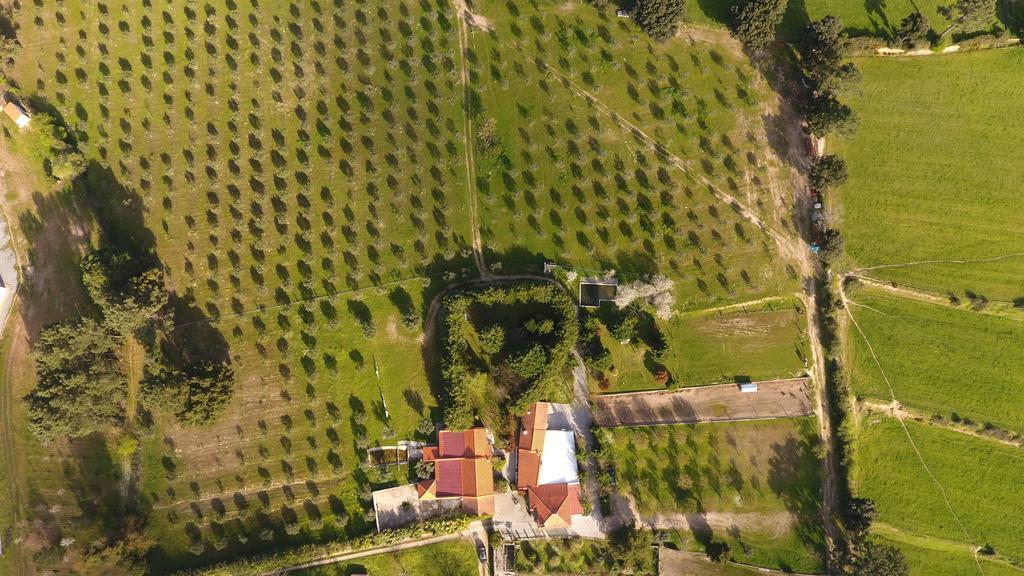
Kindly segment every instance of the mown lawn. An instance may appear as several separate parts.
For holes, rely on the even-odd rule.
[[[669,345],[664,363],[672,378],[673,385],[684,387],[748,380],[754,381],[799,376],[805,369],[804,358],[808,357],[804,311],[795,300],[781,299],[770,303],[722,311],[681,313],[666,321],[658,320],[658,326]],[[602,330],[602,341],[611,353],[616,374],[607,374],[609,385],[607,393],[661,388],[645,364],[646,347],[639,343],[620,344],[607,330]]]
[[[893,264],[924,260],[978,259],[1020,252],[1019,232],[1024,223],[1024,212],[1012,208],[1018,200],[1020,184],[1024,179],[1024,163],[1019,162],[1017,133],[1007,121],[1024,115],[1024,85],[1016,81],[1024,61],[1024,51],[1010,49],[961,54],[938,58],[893,59],[875,58],[856,60],[864,79],[847,99],[861,120],[855,135],[830,140],[830,147],[849,163],[849,180],[833,198],[841,204],[841,222],[848,254],[860,265]],[[971,290],[992,299],[1010,300],[1023,294],[1019,280],[1024,274],[1024,258],[993,265],[964,265],[924,268],[905,267],[874,270],[870,274],[940,292]]]
[[[752,422],[624,428],[615,428],[602,432],[602,444],[610,447],[611,466],[617,478],[617,490],[631,497],[642,516],[677,513],[695,515],[721,513],[746,514],[750,524],[737,520],[735,530],[719,531],[707,526],[708,537],[727,539],[731,544],[734,558],[761,565],[786,566],[799,571],[813,571],[820,567],[823,539],[818,520],[821,486],[820,465],[815,449],[818,442],[815,420],[809,418]],[[789,512],[796,519],[793,525],[781,528],[768,520],[759,524],[756,519]]]
[[[293,572],[299,576],[346,576],[357,573],[374,575],[381,574],[435,576],[475,576],[479,573],[475,546],[468,541],[457,540],[385,554],[370,556],[351,561],[344,562]]]
[[[775,256],[775,244],[696,180],[655,152],[595,106],[541,68],[540,62],[561,74],[684,159],[690,171],[750,204],[768,191],[764,162],[759,160],[752,137],[761,121],[757,106],[767,95],[768,87],[747,62],[711,45],[678,40],[654,45],[634,27],[584,4],[560,5],[542,3],[537,9],[514,3],[486,3],[481,9],[498,30],[493,34],[477,31],[472,34],[474,89],[478,95],[476,152],[482,233],[490,258],[519,266],[553,260],[586,276],[615,269],[623,280],[658,272],[674,280],[677,309],[686,310],[777,294],[795,286],[795,278]]]
[[[1001,556],[1016,562],[1024,561],[1024,529],[1016,512],[1024,505],[1024,500],[1018,487],[1024,482],[1024,457],[1017,448],[909,420],[905,422],[923,459],[936,479],[943,487],[953,509],[971,537],[970,542],[947,508],[940,491],[925,471],[899,423],[894,420],[876,415],[867,415],[862,422],[854,446],[853,482],[857,495],[874,499],[879,511],[878,520],[908,534],[933,537],[958,543],[991,544]]]
[[[904,405],[931,414],[940,414],[948,418],[953,412],[978,424],[987,422],[1017,432],[1024,431],[1024,393],[1020,386],[1024,360],[1019,351],[1024,338],[1024,324],[1018,319],[981,314],[967,309],[897,297],[876,288],[851,289],[848,295],[853,302],[850,309],[870,343],[899,401]],[[890,392],[863,338],[851,323],[846,336],[850,345],[850,381],[856,394],[888,403],[891,399]]]

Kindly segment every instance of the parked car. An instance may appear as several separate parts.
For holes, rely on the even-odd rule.
[[[478,556],[481,562],[487,562],[487,552],[486,545],[481,541],[477,539],[476,545],[478,553]]]

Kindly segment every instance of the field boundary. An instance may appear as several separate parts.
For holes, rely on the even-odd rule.
[[[974,559],[979,572],[984,576],[985,573],[978,558],[978,547],[973,538],[962,522],[951,504],[945,488],[932,472],[920,451],[902,417],[894,418],[900,425],[925,472],[929,478],[939,490],[946,507],[966,538],[968,544],[972,547]],[[843,285],[843,279],[839,281],[839,293],[846,314],[867,346],[874,362],[883,378],[889,391],[893,404],[899,404],[890,381],[879,361],[871,343],[857,321],[847,303],[848,302]]]
[[[1012,440],[1002,439],[980,433],[965,426],[956,426],[943,422],[936,422],[931,420],[928,414],[913,408],[908,409],[901,404],[885,404],[868,400],[860,400],[858,407],[865,412],[878,413],[894,418],[909,418],[918,422],[946,430],[1013,447],[1024,447],[1024,440]],[[1019,459],[1024,460],[1024,455]]]

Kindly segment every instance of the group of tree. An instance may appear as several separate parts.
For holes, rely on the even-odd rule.
[[[873,500],[862,498],[851,498],[845,507],[843,518],[846,529],[847,542],[840,549],[836,564],[841,574],[845,576],[906,576],[910,573],[905,557],[898,548],[879,542],[868,533],[877,512]]]
[[[637,25],[655,40],[661,42],[674,36],[686,15],[686,5],[685,0],[637,0],[632,16]]]
[[[94,306],[81,316],[50,325],[42,330],[32,349],[38,380],[36,387],[26,396],[32,431],[44,442],[65,436],[76,437],[121,424],[125,417],[125,402],[129,376],[124,369],[129,344],[144,346],[150,357],[148,372],[142,383],[142,399],[147,406],[171,408],[182,421],[195,424],[208,422],[217,416],[230,397],[234,382],[231,370],[222,364],[200,361],[177,364],[167,361],[172,358],[162,351],[175,342],[172,314],[167,313],[169,296],[165,288],[162,269],[154,262],[114,248],[90,252],[81,262],[82,283]]]
[[[777,27],[782,21],[786,10],[787,0],[747,0],[741,4],[734,5],[732,9],[733,20],[732,25],[733,34],[748,48],[752,50],[759,50],[764,48],[775,40]]]
[[[442,342],[442,374],[447,390],[446,424],[452,428],[468,428],[479,418],[491,429],[500,430],[507,425],[495,409],[502,412],[520,412],[532,402],[556,396],[558,383],[567,381],[564,373],[571,352],[578,340],[579,322],[573,302],[559,285],[525,283],[516,285],[464,291],[447,296],[443,301]],[[489,387],[486,402],[471,391],[480,386]],[[506,311],[525,310],[532,312],[524,317]],[[470,345],[471,340],[477,345],[479,352]]]
[[[805,113],[809,133],[819,137],[833,131],[850,132],[856,124],[856,117],[851,108],[838,99],[838,89],[859,79],[859,71],[853,63],[845,61],[843,51],[845,40],[843,25],[837,17],[828,16],[809,24],[796,44],[801,70],[809,90]]]
[[[84,157],[79,151],[69,131],[53,116],[45,112],[38,112],[32,116],[32,121],[25,130],[27,138],[25,142],[28,155],[41,161],[44,172],[58,182],[69,182],[86,170],[86,163]]]

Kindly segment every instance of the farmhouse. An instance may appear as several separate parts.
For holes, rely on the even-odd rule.
[[[546,402],[539,402],[530,407],[521,422],[521,429],[517,437],[517,488],[526,496],[529,510],[543,528],[567,528],[571,526],[573,515],[582,514],[583,510],[580,500],[580,487],[575,455],[575,435],[562,420],[554,405]]]
[[[617,293],[618,281],[614,279],[583,278],[580,283],[579,294],[579,306],[586,308],[592,308],[599,307],[602,302],[607,302],[614,301]]]
[[[6,100],[3,109],[7,116],[20,128],[24,128],[30,123],[31,119],[26,110],[20,104],[13,100]]]
[[[420,500],[449,499],[458,499],[468,514],[494,514],[494,492],[492,462],[492,450],[483,427],[468,430],[460,431],[445,430],[438,433],[438,446],[423,448],[423,460],[435,462],[435,479],[421,481],[416,486]]]

